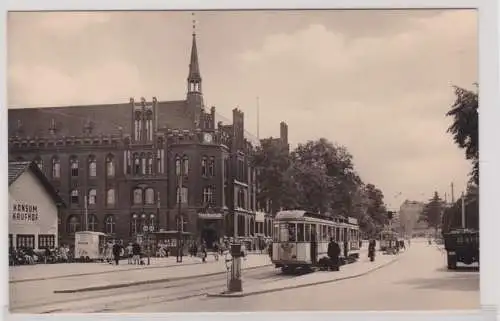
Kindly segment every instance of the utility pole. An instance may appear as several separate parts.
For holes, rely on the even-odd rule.
[[[454,184],[455,183],[451,182],[451,201],[453,205],[455,203],[454,194]]]
[[[466,227],[466,223],[465,208],[465,196],[464,192],[462,192],[461,199],[461,224],[463,229],[467,228]]]

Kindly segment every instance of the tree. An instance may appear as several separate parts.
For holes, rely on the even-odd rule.
[[[331,211],[341,215],[348,216],[352,212],[353,206],[353,199],[362,181],[354,170],[352,159],[352,155],[348,152],[346,147],[334,144],[323,138],[315,141],[308,141],[307,143],[299,145],[292,154],[294,163],[301,166],[314,167],[324,175],[323,182],[323,190],[330,192],[329,205],[324,204],[323,207],[327,207]]]
[[[472,161],[472,169],[470,173],[472,183],[479,185],[479,149],[478,118],[478,93],[455,86],[454,85],[456,99],[450,110],[445,114],[448,116],[453,117],[453,122],[450,126],[447,131],[451,133],[455,142],[460,148],[465,149],[465,155],[467,159]]]
[[[257,170],[257,180],[260,191],[257,196],[257,201],[263,209],[265,204],[269,199],[271,202],[271,212],[275,213],[281,208],[294,208],[296,197],[295,184],[292,177],[291,164],[291,159],[287,147],[274,140],[263,140],[253,156],[253,165]]]
[[[384,203],[384,196],[381,190],[377,188],[372,184],[367,184],[365,187],[365,192],[367,196],[368,200],[367,214],[373,221],[378,229],[379,230],[386,224],[388,223],[387,211],[386,207]]]
[[[438,192],[435,192],[433,198],[429,200],[429,202],[425,205],[420,218],[420,221],[425,221],[429,226],[435,229],[437,235],[437,231],[441,225],[443,212],[445,208],[442,199],[439,197]]]

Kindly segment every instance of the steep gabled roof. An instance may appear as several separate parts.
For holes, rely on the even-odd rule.
[[[9,162],[8,174],[9,186],[14,182],[25,172],[29,170],[34,174],[52,198],[57,205],[58,206],[66,206],[63,200],[48,179],[45,175],[39,168],[35,162],[25,161],[18,161],[14,162]]]

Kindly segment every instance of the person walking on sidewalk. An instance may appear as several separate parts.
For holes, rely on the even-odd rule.
[[[127,251],[127,258],[128,264],[132,264],[133,260],[133,248],[132,243],[129,243],[126,249]]]
[[[132,245],[133,263],[138,265],[140,262],[141,249],[139,244],[136,242]]]
[[[202,262],[205,263],[206,263],[207,253],[206,243],[204,241],[201,246],[200,253],[201,251]]]
[[[339,271],[339,256],[341,252],[340,246],[335,242],[333,238],[330,238],[330,241],[328,245],[327,253],[329,257],[330,265],[329,269],[335,271]]]
[[[119,265],[120,256],[122,248],[118,242],[117,240],[114,244],[112,249],[113,253],[114,260],[116,265]]]

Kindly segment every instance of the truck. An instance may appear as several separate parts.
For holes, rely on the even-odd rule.
[[[105,247],[107,236],[105,233],[90,231],[81,231],[75,233],[75,260],[82,262],[86,262],[99,261],[104,259],[104,255],[103,250]]]
[[[465,197],[462,193],[462,198],[450,207],[446,209],[443,216],[442,233],[445,248],[447,255],[447,269],[452,270],[457,269],[457,263],[461,263],[470,265],[476,262],[479,264],[479,206],[478,208],[479,200],[478,193],[471,193]]]
[[[474,229],[460,228],[451,230],[443,235],[444,237],[445,249],[447,253],[447,268],[451,270],[457,269],[457,264],[458,262],[470,265],[475,262],[479,263],[479,231]]]

